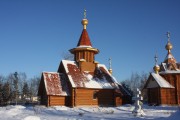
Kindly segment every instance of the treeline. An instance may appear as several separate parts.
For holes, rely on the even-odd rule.
[[[0,75],[0,105],[15,104],[24,104],[22,103],[32,102],[34,97],[37,97],[37,93],[39,85],[40,79],[40,77],[35,77],[28,79],[26,73],[22,72],[17,73],[17,72],[13,73],[10,73],[10,74],[6,76]]]
[[[37,97],[37,94],[40,81],[40,76],[27,79],[27,77],[26,73],[22,72],[16,73],[16,72],[14,73],[10,73],[10,74],[6,76],[0,75],[0,105],[17,104],[23,104],[27,102],[32,102],[34,97],[38,98]],[[130,77],[130,78],[121,81],[121,84],[130,92],[133,97],[134,95],[135,97],[136,93],[138,87],[142,92],[145,102],[147,98],[146,91],[143,90],[144,85],[146,82],[148,78],[148,74],[143,72],[140,74],[136,73],[132,73]]]

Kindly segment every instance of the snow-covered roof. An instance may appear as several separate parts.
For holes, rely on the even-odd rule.
[[[45,87],[47,94],[48,95],[60,95],[65,96],[69,95],[69,93],[67,85],[65,82],[67,81],[63,79],[63,75],[62,78],[59,73],[55,72],[44,72],[42,73],[45,86]]]
[[[161,69],[159,73],[162,74],[176,73],[180,73],[180,64],[178,63],[161,63]]]
[[[77,65],[75,61],[62,60],[62,63],[64,67],[71,84],[74,88],[78,87],[87,88],[104,89],[113,89],[118,87],[116,83],[118,82],[111,76],[111,75],[107,69],[105,65],[101,64],[98,64],[97,68],[95,70],[93,75],[87,71],[81,72]]]
[[[151,73],[151,74],[154,79],[158,84],[160,87],[167,88],[175,88],[173,86],[162,77],[158,74],[154,73]]]
[[[104,64],[98,64],[98,67],[104,68],[105,72],[106,70],[106,75],[107,73],[110,77],[111,75],[111,79],[114,80],[112,81],[119,84],[114,76],[112,76],[109,72],[107,68]]]
[[[166,63],[162,63],[162,66],[164,70],[167,70],[167,67]]]
[[[92,46],[88,45],[81,45],[76,48],[92,48]]]
[[[171,73],[169,74],[176,73],[180,73],[180,70],[176,69],[178,70],[167,70],[159,72],[159,74],[168,74]]]
[[[168,63],[167,64],[171,63],[176,64],[177,62],[175,58],[173,57],[172,53],[169,53],[169,51],[165,58],[164,63]]]

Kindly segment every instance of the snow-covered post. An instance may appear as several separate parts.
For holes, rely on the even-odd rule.
[[[145,114],[143,110],[142,109],[140,102],[140,100],[143,100],[143,97],[141,96],[141,92],[137,87],[137,95],[135,99],[135,107],[133,111],[131,112],[136,116],[144,116]]]

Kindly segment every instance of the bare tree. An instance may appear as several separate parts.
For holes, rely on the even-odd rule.
[[[40,77],[37,77],[31,78],[28,80],[25,72],[14,72],[16,73],[11,73],[7,76],[3,77],[5,76],[0,75],[0,105],[4,104],[17,103],[24,103],[24,99],[23,99],[25,96],[31,98],[35,96],[37,96],[37,92],[39,87]]]
[[[23,97],[23,90],[24,84],[25,84],[27,80],[27,76],[25,72],[18,72],[18,78],[19,84],[18,82],[19,92],[19,96],[20,94],[22,99]]]
[[[33,99],[31,98],[37,96],[37,94],[39,86],[40,80],[42,78],[38,77],[35,77],[30,79],[30,84],[29,82],[30,86],[30,92],[29,90],[30,94],[30,98]]]
[[[9,82],[5,82],[3,86],[3,94],[2,95],[4,104],[9,104],[11,100],[11,92],[12,94]]]
[[[11,102],[16,102],[16,103],[21,101],[22,96],[23,98],[22,93],[24,82],[25,82],[27,78],[26,73],[22,72],[14,72],[16,73],[11,73],[6,77],[7,81],[8,82],[12,93],[11,92],[11,97],[13,101]]]
[[[137,88],[142,89],[147,79],[147,75],[148,76],[146,73],[142,72],[141,74],[136,73],[132,73],[130,78],[122,81],[122,83],[130,89],[133,93],[131,94],[135,95],[136,94],[136,90]]]
[[[0,105],[3,105],[3,82],[4,78],[1,74],[0,76]]]

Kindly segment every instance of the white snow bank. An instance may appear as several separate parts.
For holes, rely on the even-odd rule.
[[[40,118],[36,116],[28,116],[23,119],[24,120],[40,120]]]
[[[13,109],[25,109],[26,107],[19,105],[8,105],[10,106],[6,106],[6,110]]]
[[[135,117],[132,113],[132,111],[134,107],[133,105],[122,105],[124,106],[114,107],[77,107],[71,108],[63,106],[48,107],[40,106],[36,106],[39,111],[40,109],[40,112],[34,112],[37,110],[30,106],[25,108],[24,106],[14,106],[0,107],[0,120],[120,120],[124,119],[129,120],[135,120],[150,119],[163,120],[161,119],[168,120],[179,120],[180,116],[180,111],[178,106],[151,106],[143,105],[143,109],[146,115],[142,117]]]
[[[68,107],[64,106],[54,106],[55,110],[60,110],[67,111],[68,109]]]
[[[14,108],[19,109],[25,109],[27,107],[19,105],[15,105]]]
[[[25,109],[25,107],[20,105],[11,106],[13,105],[9,106],[8,107],[7,105],[5,114],[7,115],[14,116],[18,114],[22,113],[23,109]]]

